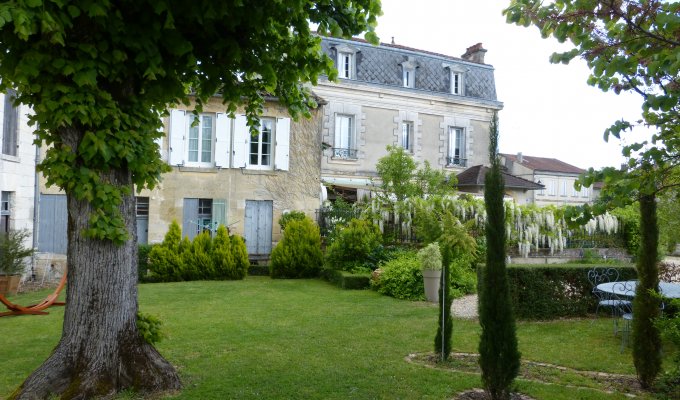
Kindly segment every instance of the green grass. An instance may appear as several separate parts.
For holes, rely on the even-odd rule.
[[[352,291],[342,290],[320,280],[272,280],[266,277],[250,277],[243,281],[194,282],[140,285],[140,311],[160,317],[166,337],[157,347],[178,369],[184,384],[184,390],[172,398],[187,399],[447,399],[464,390],[481,386],[479,374],[425,365],[404,360],[410,353],[430,353],[437,323],[437,307],[424,302],[399,301],[368,290]],[[620,338],[612,335],[610,319],[602,318],[592,323],[590,319],[518,324],[518,337],[523,359],[559,365],[572,369],[627,374],[634,374],[630,352],[619,353]],[[61,333],[62,307],[52,307],[48,316],[0,317],[0,398],[7,396],[35,368],[46,358],[57,343]],[[528,380],[517,381],[518,389],[538,399],[621,399],[622,393],[605,393],[593,385],[578,385],[581,378],[572,374],[563,379],[550,376],[551,384]],[[454,320],[453,352],[476,353],[480,329],[476,321]],[[13,299],[24,304],[23,295]],[[135,398],[128,393],[120,398]]]

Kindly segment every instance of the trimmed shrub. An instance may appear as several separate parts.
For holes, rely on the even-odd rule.
[[[184,280],[190,280],[211,279],[215,277],[213,259],[211,256],[212,240],[208,232],[200,232],[194,239],[188,247],[185,247],[182,253],[182,259],[183,265],[182,276]]]
[[[233,254],[232,255],[231,242],[227,229],[222,225],[220,225],[217,230],[212,246],[212,254],[215,277],[218,279],[228,279],[235,275],[234,273],[235,265]]]
[[[376,280],[371,281],[372,286],[380,293],[400,299],[415,300],[424,300],[424,286],[420,263],[415,252],[411,252],[402,254],[396,258],[384,263],[380,266],[381,272],[379,276]]]
[[[230,236],[231,244],[231,249],[234,261],[234,268],[232,274],[228,279],[243,279],[247,274],[250,263],[248,256],[247,249],[243,238],[237,235]]]
[[[176,221],[172,221],[168,231],[165,236],[162,244],[154,246],[149,252],[148,261],[148,273],[147,277],[149,281],[178,281],[182,280],[182,275],[183,267],[181,254],[182,248],[182,244],[181,229]]]
[[[323,259],[321,248],[321,240],[319,229],[311,219],[305,217],[303,220],[290,220],[288,223],[283,235],[283,239],[279,242],[272,252],[271,257],[271,266],[270,273],[273,278],[306,278],[318,276]]]
[[[298,220],[303,220],[306,218],[306,214],[304,212],[300,211],[290,211],[286,213],[285,213],[280,217],[279,222],[278,222],[282,231],[284,231],[289,222],[295,220],[300,221]]]
[[[582,317],[594,312],[597,305],[597,299],[592,294],[592,287],[587,278],[587,272],[598,265],[561,264],[547,265],[529,265],[509,264],[507,270],[512,307],[518,319],[531,320],[548,320],[562,318]],[[623,281],[636,279],[637,275],[634,265],[613,266],[605,263],[603,267],[616,269],[619,273],[619,280]],[[480,274],[483,266],[479,267],[477,273]]]
[[[371,284],[371,275],[367,273],[354,274],[349,272],[325,268],[320,272],[323,278],[343,289],[352,290],[369,288]]]
[[[147,275],[149,271],[149,254],[154,247],[159,245],[147,244],[138,244],[138,282],[147,282]]]
[[[382,236],[377,226],[368,221],[356,219],[352,219],[347,226],[338,231],[333,241],[327,249],[326,257],[326,261],[331,268],[344,270],[350,272],[369,272],[378,266],[371,260],[375,258],[376,252],[379,253],[381,246]]]

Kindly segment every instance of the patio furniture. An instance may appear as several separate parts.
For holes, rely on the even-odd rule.
[[[618,314],[622,302],[630,303],[630,300],[626,299],[621,299],[614,297],[611,291],[606,291],[599,289],[599,286],[606,283],[617,282],[620,273],[614,268],[593,268],[587,272],[588,279],[592,286],[592,293],[597,298],[598,302],[595,313],[595,318],[597,318],[600,307],[608,307],[610,310],[613,318],[614,332],[616,335],[618,328]]]
[[[622,320],[621,341],[621,347],[620,352],[623,352],[625,348],[628,344],[631,330],[631,324],[634,316],[632,299],[635,294],[635,285],[636,281],[625,281],[621,282],[613,282],[611,293],[614,299],[619,301],[617,308],[618,308],[617,312]]]

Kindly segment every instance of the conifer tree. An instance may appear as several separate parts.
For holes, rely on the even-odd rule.
[[[482,269],[479,296],[479,319],[482,330],[479,346],[480,357],[479,361],[482,372],[482,380],[486,390],[493,400],[506,400],[510,398],[510,387],[519,370],[520,362],[513,311],[511,307],[506,266],[506,238],[503,197],[504,187],[498,156],[498,115],[494,113],[490,126],[490,137],[489,154],[491,166],[485,177],[485,202],[487,214],[486,232],[487,248],[486,265]]]

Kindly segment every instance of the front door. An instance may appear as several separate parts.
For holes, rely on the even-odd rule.
[[[245,215],[245,238],[247,249],[249,255],[270,255],[272,246],[272,230],[273,208],[273,201],[269,200],[255,201],[257,200],[246,200]]]

